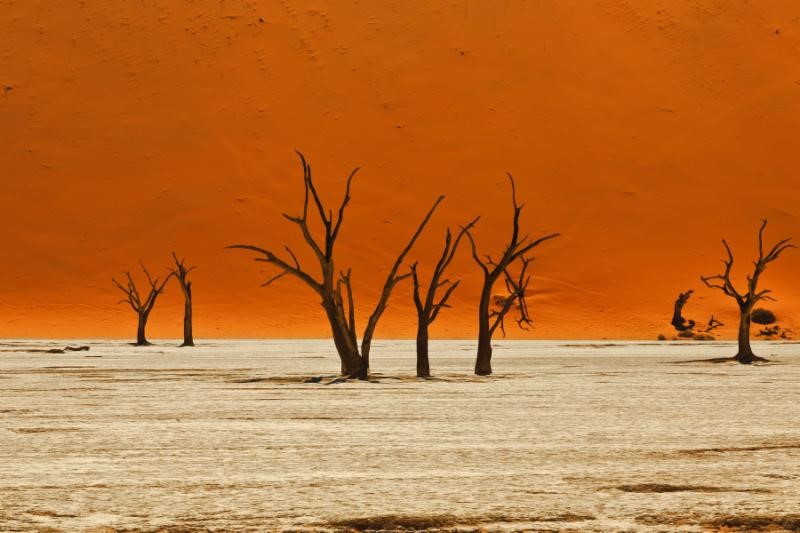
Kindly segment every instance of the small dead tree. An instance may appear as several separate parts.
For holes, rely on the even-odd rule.
[[[452,281],[448,279],[441,279],[454,257],[460,242],[466,232],[476,224],[479,219],[479,216],[461,229],[454,241],[450,228],[446,230],[445,244],[440,258],[435,267],[426,291],[423,295],[416,261],[410,266],[413,282],[413,299],[418,317],[418,326],[416,340],[416,351],[417,355],[416,372],[417,377],[430,377],[429,350],[429,327],[437,318],[441,310],[450,306],[447,302],[460,283],[460,280]],[[438,289],[446,287],[442,296],[437,299]]]
[[[790,238],[782,239],[766,252],[764,247],[763,234],[767,224],[767,220],[763,218],[758,234],[758,257],[754,264],[753,274],[747,276],[747,287],[745,292],[739,292],[734,286],[731,279],[734,257],[730,247],[724,238],[722,241],[728,257],[723,260],[726,269],[721,274],[709,276],[701,276],[701,280],[707,287],[717,289],[735,300],[739,308],[740,314],[738,337],[738,352],[733,359],[743,364],[750,364],[755,361],[766,360],[755,355],[751,349],[750,342],[751,313],[758,302],[767,300],[774,301],[768,289],[758,291],[758,283],[767,265],[778,258],[783,251],[796,246],[789,244]]]
[[[689,290],[684,293],[680,293],[674,304],[674,311],[671,323],[677,331],[685,331],[694,329],[695,325],[695,320],[688,320],[682,316],[682,311],[694,291],[693,290]]]
[[[513,177],[509,172],[508,176],[511,186],[513,214],[513,224],[510,239],[500,257],[496,261],[489,255],[480,256],[470,229],[466,229],[465,233],[470,241],[473,259],[483,272],[483,283],[480,295],[478,314],[478,345],[475,369],[476,375],[490,375],[492,372],[491,363],[492,352],[491,339],[499,327],[505,336],[504,319],[515,305],[519,311],[519,316],[516,321],[519,327],[524,329],[532,323],[525,299],[526,291],[530,278],[526,273],[531,260],[525,255],[544,242],[561,235],[557,233],[549,234],[532,241],[527,235],[521,236],[519,224],[520,215],[524,205],[517,204],[515,184]],[[491,310],[493,287],[502,276],[505,280],[508,296],[498,309]],[[521,265],[518,276],[512,276],[511,269],[517,264]]]
[[[351,281],[351,269],[337,270],[334,259],[335,244],[341,229],[346,208],[351,198],[350,193],[352,180],[359,169],[355,168],[347,178],[344,197],[335,217],[332,210],[326,209],[314,185],[311,168],[301,152],[297,152],[302,165],[305,192],[302,213],[296,216],[284,214],[284,218],[298,226],[305,242],[319,262],[320,275],[315,277],[302,267],[296,255],[288,246],[284,246],[288,257],[281,257],[270,250],[251,245],[237,244],[226,248],[254,251],[261,256],[254,259],[275,266],[281,271],[261,285],[266,286],[287,275],[298,278],[320,296],[322,306],[330,326],[334,343],[341,361],[341,372],[349,377],[367,379],[369,372],[369,357],[373,336],[379,320],[385,311],[394,287],[400,282],[410,277],[411,273],[397,274],[401,265],[444,197],[440,196],[434,203],[390,269],[377,303],[367,322],[359,345],[357,334],[354,299]],[[321,240],[313,236],[309,222],[309,207],[312,202],[325,232]]]
[[[192,297],[192,283],[188,278],[189,274],[197,267],[185,267],[185,259],[179,259],[173,250],[172,255],[175,267],[170,269],[171,274],[175,276],[181,287],[184,297],[184,309],[183,330],[184,340],[180,347],[194,346],[193,335],[193,320]]]
[[[726,325],[725,324],[718,320],[712,315],[711,316],[706,329],[703,331],[707,333],[710,332],[719,327],[723,327]]]
[[[156,302],[157,298],[163,291],[167,283],[173,274],[168,274],[164,280],[160,282],[158,278],[154,279],[141,261],[138,261],[147,278],[149,287],[147,295],[143,300],[129,271],[125,271],[127,282],[125,286],[112,277],[113,284],[127,296],[118,303],[127,303],[137,314],[138,318],[137,333],[135,346],[145,346],[150,345],[146,338],[146,328],[147,322]]]
[[[765,337],[772,338],[780,333],[781,329],[779,325],[775,325],[771,326],[766,326],[759,330],[756,334],[757,337]]]

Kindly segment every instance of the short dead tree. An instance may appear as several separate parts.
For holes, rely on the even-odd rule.
[[[386,309],[393,289],[400,282],[411,277],[411,273],[398,274],[400,267],[444,197],[440,196],[429,210],[392,266],[386,279],[377,303],[369,317],[359,345],[357,334],[354,299],[351,281],[351,269],[339,270],[335,267],[334,255],[335,245],[341,230],[345,212],[351,198],[350,193],[352,180],[359,169],[353,170],[347,179],[344,197],[335,217],[332,210],[326,209],[314,185],[311,167],[301,153],[297,152],[303,168],[304,198],[302,213],[296,216],[287,214],[282,215],[298,227],[306,244],[319,264],[319,276],[313,276],[301,264],[297,256],[289,247],[285,246],[286,256],[280,257],[271,250],[248,244],[236,244],[226,248],[252,251],[260,255],[254,259],[277,267],[279,273],[261,285],[266,286],[287,275],[296,277],[318,294],[332,333],[333,340],[341,362],[342,373],[352,378],[367,379],[369,374],[369,358],[371,345],[378,322]],[[313,236],[309,220],[309,208],[312,204],[324,231],[323,239]]]
[[[796,246],[789,244],[790,238],[784,239],[778,242],[766,252],[764,247],[763,234],[767,224],[767,220],[763,219],[758,234],[758,257],[754,264],[753,274],[747,276],[747,287],[745,292],[739,292],[734,286],[731,279],[734,257],[730,247],[724,238],[723,242],[728,258],[723,260],[725,268],[723,273],[710,276],[701,276],[701,280],[707,287],[717,289],[735,300],[738,306],[740,313],[738,336],[738,352],[733,359],[743,364],[750,364],[756,361],[765,361],[765,359],[757,356],[753,353],[750,343],[751,314],[756,304],[762,301],[774,301],[768,289],[758,290],[758,285],[761,276],[769,263],[777,259],[786,250]]]
[[[478,375],[490,375],[492,371],[491,363],[492,353],[491,339],[498,328],[505,334],[504,323],[505,316],[516,306],[519,311],[519,316],[516,321],[521,328],[525,328],[532,323],[528,311],[525,295],[529,280],[527,272],[530,261],[526,255],[545,241],[558,237],[558,233],[549,234],[531,241],[527,235],[520,235],[519,218],[524,205],[517,204],[515,184],[512,174],[507,174],[511,185],[513,216],[513,222],[511,236],[499,258],[495,260],[489,255],[479,255],[475,241],[469,229],[465,232],[470,242],[474,260],[484,274],[478,309],[478,344],[476,362],[474,372]],[[508,294],[505,301],[498,309],[492,309],[494,283],[504,277]],[[518,264],[520,271],[515,277],[510,271]]]
[[[418,317],[418,326],[416,340],[416,351],[417,355],[416,372],[417,377],[430,377],[429,350],[429,327],[436,319],[442,309],[450,307],[447,302],[460,283],[460,280],[452,281],[443,277],[455,255],[461,240],[467,231],[477,223],[478,217],[462,228],[454,240],[450,228],[446,230],[445,243],[440,258],[435,267],[426,291],[422,290],[418,269],[418,262],[413,263],[410,267],[413,281],[413,299]],[[441,297],[436,296],[440,288],[444,290]]]
[[[763,337],[772,338],[780,334],[781,330],[780,325],[775,325],[771,326],[766,326],[760,329],[756,334],[757,337]]]
[[[710,319],[704,332],[708,333],[712,331],[717,328],[726,326],[725,325],[725,324],[715,318],[714,315],[711,315]]]
[[[695,325],[695,320],[688,320],[682,316],[682,311],[694,291],[692,290],[688,290],[684,293],[680,293],[675,302],[673,315],[671,323],[677,331],[685,331],[694,329]]]
[[[192,283],[188,278],[189,274],[197,267],[185,267],[185,259],[179,259],[173,251],[172,256],[175,266],[169,270],[177,279],[181,287],[184,297],[183,342],[180,347],[194,346],[193,333],[192,285]]]
[[[157,278],[154,279],[141,261],[139,263],[146,276],[148,283],[148,287],[147,296],[143,299],[131,275],[130,271],[125,271],[126,281],[125,285],[112,278],[113,284],[124,293],[126,297],[118,303],[128,303],[138,317],[136,341],[133,345],[140,346],[145,346],[150,345],[146,337],[146,328],[147,322],[156,302],[157,298],[163,291],[167,283],[173,274],[169,274],[161,281]]]

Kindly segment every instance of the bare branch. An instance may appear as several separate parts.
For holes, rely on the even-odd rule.
[[[310,275],[303,271],[297,266],[293,266],[277,256],[271,251],[251,245],[236,244],[225,247],[225,249],[237,249],[253,251],[265,256],[254,260],[272,264],[286,272],[300,279],[308,285],[318,293],[322,292],[322,284],[311,277]]]
[[[311,175],[311,167],[308,165],[306,180],[306,182],[318,211],[319,216],[326,229],[326,235],[330,235],[331,231],[331,221],[326,214],[320,197],[313,183]]]
[[[374,310],[368,320],[362,339],[362,344],[361,348],[362,356],[367,362],[373,334],[379,320],[386,308],[393,289],[396,284],[405,279],[412,276],[411,272],[401,275],[397,274],[399,268],[428,223],[440,203],[444,200],[445,196],[439,196],[431,207],[405,247],[397,258],[387,277],[381,294]]]
[[[711,276],[700,276],[703,283],[710,288],[720,290],[725,294],[735,299],[742,310],[750,309],[758,301],[771,299],[769,290],[758,291],[757,287],[761,276],[769,263],[777,259],[785,250],[795,247],[788,238],[778,241],[765,255],[764,234],[767,224],[767,220],[763,218],[757,234],[758,246],[758,258],[754,263],[753,273],[746,276],[747,286],[747,293],[741,293],[735,288],[731,280],[731,273],[734,262],[733,252],[725,239],[722,240],[728,258],[723,260],[725,267],[724,273]]]
[[[493,333],[499,326],[504,335],[504,319],[516,302],[519,310],[518,324],[520,327],[533,323],[528,314],[527,304],[525,300],[525,293],[531,277],[527,275],[527,270],[531,260],[525,257],[521,257],[522,267],[517,279],[513,278],[507,268],[503,272],[509,294],[506,298],[500,310],[493,313],[495,319],[494,323],[490,326],[490,333]]]
[[[719,327],[721,327],[725,326],[725,324],[715,318],[712,314],[711,317],[705,330],[705,332],[710,332]]]
[[[282,217],[295,224],[300,228],[303,238],[315,254],[321,263],[327,260],[321,248],[314,238],[310,231],[305,215],[302,217],[295,217],[284,213]]]
[[[345,194],[339,209],[337,221],[331,235],[331,240],[335,242],[341,227],[344,216],[345,209],[350,201],[351,182],[356,174],[360,169],[360,167],[356,167],[347,178]]]
[[[139,263],[146,276],[151,287],[155,287],[158,281],[158,279],[154,280],[145,266],[141,260],[139,260]]]
[[[271,285],[272,283],[285,276],[289,273],[286,270],[282,271],[265,282],[261,284],[261,287],[267,287]]]
[[[417,267],[419,263],[415,262],[409,267],[412,274],[413,286],[413,300],[418,313],[420,319],[423,319],[424,307],[420,295],[420,281],[418,276]]]
[[[300,264],[299,261],[296,256],[293,252],[289,247],[287,244],[284,248],[291,257],[294,263],[295,269],[299,271],[301,270]]]
[[[473,259],[476,263],[482,270],[486,276],[490,275],[489,274],[489,270],[487,266],[483,262],[480,258],[478,254],[476,244],[470,230],[466,229],[462,227],[470,242],[472,255]]]
[[[512,257],[512,261],[524,255],[544,242],[551,239],[556,238],[562,235],[559,233],[552,233],[539,238],[532,242],[524,246],[513,253]]]
[[[434,322],[443,308],[451,307],[447,304],[450,297],[459,285],[460,281],[451,282],[451,280],[441,278],[454,258],[462,239],[478,221],[480,217],[477,217],[461,228],[454,240],[449,227],[446,231],[443,249],[435,267],[425,296],[424,303],[420,295],[420,286],[416,262],[411,267],[411,272],[414,279],[414,300],[418,313],[418,321],[426,326]],[[443,296],[436,302],[438,288],[448,286]]]
[[[438,316],[441,309],[444,308],[450,307],[447,303],[450,297],[460,284],[460,280],[454,283],[447,289],[442,297],[438,303],[434,304],[432,312],[430,315],[429,323],[433,323]]]

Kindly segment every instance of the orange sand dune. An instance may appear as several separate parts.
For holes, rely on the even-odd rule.
[[[533,234],[559,230],[565,237],[542,246],[536,260],[532,308],[538,323],[529,338],[651,338],[668,328],[672,303],[679,290],[698,289],[686,313],[701,321],[713,313],[732,323],[732,303],[700,286],[698,275],[717,271],[723,234],[739,252],[738,267],[749,266],[759,217],[770,217],[769,237],[800,236],[800,150],[800,5],[796,1],[724,2],[720,0],[448,1],[227,0],[66,2],[7,0],[0,2],[0,108],[3,220],[0,230],[0,336],[131,336],[134,319],[109,281],[142,258],[154,271],[164,271],[173,249],[194,263],[197,337],[323,336],[328,333],[312,292],[288,278],[264,290],[257,286],[268,274],[246,254],[221,250],[230,243],[301,244],[296,229],[279,215],[298,212],[302,196],[299,167],[292,149],[301,148],[311,160],[320,190],[333,204],[340,198],[345,176],[353,166],[361,166],[340,244],[342,266],[351,265],[363,323],[395,254],[438,193],[448,197],[412,255],[429,273],[445,229],[482,214],[477,237],[483,252],[499,252],[511,220],[505,171],[515,174],[525,206],[524,225]],[[433,332],[442,337],[473,336],[479,274],[464,248],[452,271],[465,281]],[[794,252],[769,268],[763,280],[781,300],[772,306],[792,327],[800,313],[800,253]],[[397,289],[378,336],[410,336],[415,328],[408,284]],[[181,293],[172,285],[152,317],[151,336],[180,336]]]

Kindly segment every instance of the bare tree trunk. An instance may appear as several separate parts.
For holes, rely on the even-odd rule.
[[[750,332],[751,322],[750,309],[746,308],[741,308],[739,329],[738,336],[738,352],[735,358],[739,363],[745,364],[749,364],[758,359],[757,358],[750,347]]]
[[[341,370],[342,374],[352,377],[358,377],[364,373],[362,358],[359,353],[358,346],[354,344],[347,320],[339,311],[335,304],[329,302],[323,304],[331,329],[332,335],[336,349],[341,361]]]
[[[479,335],[478,345],[478,349],[475,368],[475,374],[483,376],[492,374],[491,360],[492,352],[491,339],[489,335]]]
[[[417,354],[416,373],[417,377],[430,377],[429,352],[429,340],[428,323],[421,317],[418,323],[418,328],[416,340],[416,348]]]
[[[188,279],[189,275],[196,267],[185,267],[185,259],[179,259],[173,250],[172,255],[174,261],[175,267],[170,269],[172,274],[178,279],[184,296],[185,302],[184,318],[183,322],[184,340],[181,347],[189,347],[194,346],[192,327],[192,282]]]
[[[492,353],[491,339],[492,335],[490,325],[489,311],[491,300],[491,285],[485,285],[481,294],[481,298],[479,304],[479,324],[478,347],[475,368],[475,375],[490,375],[492,371],[491,363]]]
[[[685,331],[693,329],[695,326],[695,321],[685,319],[682,315],[682,311],[694,291],[690,290],[684,293],[680,293],[674,304],[674,311],[671,323],[677,331]]]
[[[148,318],[148,314],[140,313],[138,316],[138,321],[136,343],[137,346],[145,346],[150,345],[146,338],[145,331]]]
[[[360,363],[361,367],[356,377],[361,380],[367,380],[369,377],[370,367],[369,358],[371,346],[371,340],[367,341],[366,346],[362,339],[361,358]]]
[[[185,305],[183,326],[184,336],[184,340],[182,346],[194,346],[193,338],[192,315],[192,306],[191,287],[187,287],[188,292],[185,296]]]

